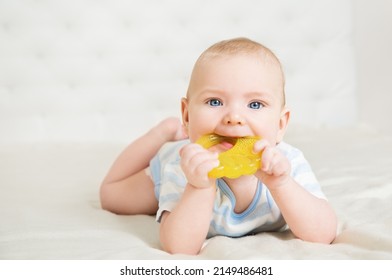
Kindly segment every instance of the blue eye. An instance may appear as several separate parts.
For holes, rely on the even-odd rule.
[[[222,106],[222,102],[220,100],[216,99],[211,99],[207,101],[207,105],[208,103],[209,105],[214,107],[218,106]]]
[[[252,109],[256,109],[254,110],[262,108],[264,106],[260,103],[262,102],[255,101],[250,103],[249,103],[248,107]]]

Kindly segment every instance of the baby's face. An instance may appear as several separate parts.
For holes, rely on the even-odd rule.
[[[283,136],[288,118],[288,111],[283,107],[282,87],[283,83],[281,75],[276,65],[268,65],[255,55],[246,54],[234,56],[218,56],[202,62],[194,70],[190,84],[187,98],[182,100],[183,120],[187,126],[189,138],[193,142],[203,135],[213,133],[230,137],[259,136],[267,140],[272,144],[279,142]],[[282,116],[287,119],[282,123]]]

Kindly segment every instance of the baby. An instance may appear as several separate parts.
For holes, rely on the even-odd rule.
[[[163,249],[171,253],[197,254],[201,249],[205,239],[217,235],[236,237],[261,232],[282,230],[288,227],[295,236],[305,241],[330,243],[335,239],[337,224],[336,216],[327,201],[308,163],[301,152],[283,141],[290,114],[285,104],[284,77],[281,65],[277,57],[266,47],[245,37],[218,42],[204,51],[195,63],[186,97],[181,101],[182,122],[176,118],[167,118],[129,145],[119,156],[103,181],[100,194],[103,208],[118,214],[155,214],[160,226],[160,238]],[[241,176],[237,178],[210,178],[207,173],[219,165],[218,154],[231,148],[232,144],[223,142],[207,149],[195,143],[201,136],[212,133],[227,137],[257,136],[262,138],[253,145],[253,153],[261,153],[261,167],[252,175]]]

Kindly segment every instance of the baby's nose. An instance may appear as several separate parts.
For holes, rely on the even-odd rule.
[[[224,123],[227,125],[244,125],[245,123],[245,119],[238,114],[230,113],[226,115],[224,119]]]

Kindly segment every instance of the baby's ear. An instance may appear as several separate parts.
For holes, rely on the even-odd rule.
[[[183,124],[185,127],[186,128],[188,127],[189,119],[188,103],[188,99],[184,97],[181,100],[181,108],[182,120]]]
[[[282,141],[286,131],[290,116],[290,110],[286,107],[284,107],[281,112],[279,124],[279,129],[277,135],[277,143],[279,143]]]

